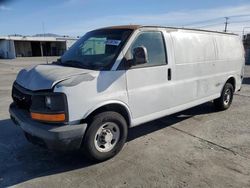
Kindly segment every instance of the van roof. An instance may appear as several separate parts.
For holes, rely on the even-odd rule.
[[[236,35],[238,34],[230,33],[223,32],[208,30],[197,29],[191,28],[186,28],[174,27],[158,26],[142,25],[119,25],[117,26],[113,26],[101,28],[99,29],[130,29],[135,30],[141,28],[164,28],[168,29],[183,30],[197,31],[204,32],[217,33],[229,35]]]

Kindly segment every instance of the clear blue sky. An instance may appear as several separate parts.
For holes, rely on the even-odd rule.
[[[171,26],[176,26],[207,27],[210,29],[222,30],[224,21],[223,17],[228,16],[237,16],[230,19],[232,23],[229,27],[232,31],[239,32],[245,26],[250,26],[250,1],[248,0],[136,0],[128,0],[124,1],[118,0],[18,0],[0,1],[0,35],[18,34],[31,35],[39,33],[43,33],[42,23],[44,23],[46,33],[52,33],[69,35],[74,36],[83,34],[88,30],[104,26],[112,25],[131,24],[147,24]],[[234,22],[245,20],[245,23],[234,23]],[[211,20],[205,23],[204,20]]]

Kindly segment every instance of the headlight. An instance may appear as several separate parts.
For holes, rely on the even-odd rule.
[[[46,93],[42,94],[32,95],[32,102],[30,110],[31,115],[32,119],[45,122],[55,122],[53,123],[66,122],[68,119],[68,114],[67,99],[65,94],[63,93]]]
[[[51,96],[46,96],[45,99],[45,104],[48,109],[51,109],[52,107]]]

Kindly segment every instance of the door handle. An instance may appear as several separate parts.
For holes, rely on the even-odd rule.
[[[171,68],[168,68],[168,80],[171,80],[172,78],[172,73]]]

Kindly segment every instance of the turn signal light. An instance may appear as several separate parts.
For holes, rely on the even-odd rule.
[[[61,122],[65,121],[66,117],[64,113],[58,114],[47,114],[35,113],[31,112],[31,118],[35,120],[41,121],[54,122]]]

